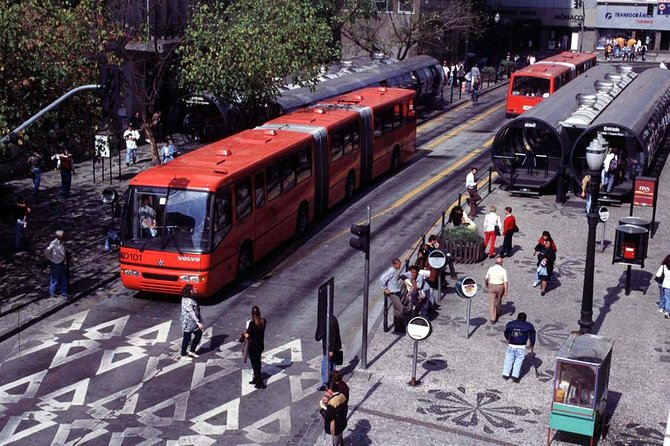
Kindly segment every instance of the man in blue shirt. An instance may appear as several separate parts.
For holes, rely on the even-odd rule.
[[[506,351],[506,355],[503,370],[503,379],[507,380],[512,377],[513,382],[519,383],[520,370],[525,356],[526,349],[526,345],[530,343],[530,351],[532,354],[535,342],[536,333],[533,325],[526,321],[527,317],[526,313],[520,312],[518,316],[517,320],[511,321],[505,326],[504,337],[508,340],[509,344]]]

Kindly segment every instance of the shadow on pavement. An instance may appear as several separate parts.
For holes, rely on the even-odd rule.
[[[346,437],[345,442],[348,444],[353,444],[361,446],[368,446],[373,444],[371,440],[368,435],[371,429],[371,423],[366,419],[362,419],[357,421],[357,422],[350,434]]]
[[[378,360],[383,357],[383,355],[387,352],[397,343],[402,339],[404,339],[404,336],[397,336],[392,342],[377,355],[372,359],[368,362],[368,367],[370,367]]]

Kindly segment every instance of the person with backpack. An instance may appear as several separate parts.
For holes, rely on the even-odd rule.
[[[616,175],[619,167],[619,159],[618,154],[616,148],[612,148],[605,158],[604,165],[605,179],[604,184],[607,194],[611,192],[615,184],[616,179]]]

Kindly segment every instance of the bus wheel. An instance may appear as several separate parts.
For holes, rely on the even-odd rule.
[[[347,177],[346,183],[345,186],[345,199],[349,201],[352,197],[354,193],[355,189],[355,176],[354,172],[350,172]]]
[[[296,227],[296,234],[298,237],[302,236],[305,232],[307,228],[308,224],[308,210],[307,205],[304,203],[300,205],[297,216]]]
[[[252,264],[253,260],[252,248],[250,243],[244,243],[240,251],[238,261],[238,278],[242,279],[247,277],[251,269]]]
[[[399,149],[397,146],[393,151],[392,155],[391,164],[391,171],[393,172],[397,171],[400,165],[400,154]]]

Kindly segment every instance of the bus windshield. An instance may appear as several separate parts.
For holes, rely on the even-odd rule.
[[[549,79],[526,76],[515,76],[513,80],[512,91],[513,96],[541,97],[545,98],[549,96],[550,88],[550,83]]]
[[[125,222],[122,241],[125,246],[143,249],[178,252],[201,253],[210,251],[210,228],[208,211],[210,196],[209,192],[188,190],[148,187],[135,187],[130,189],[125,216]]]

